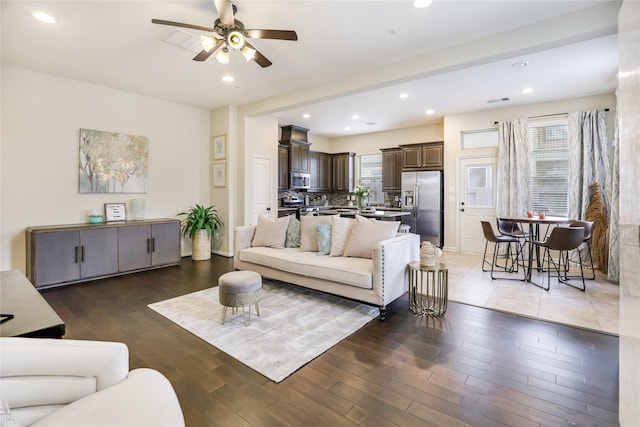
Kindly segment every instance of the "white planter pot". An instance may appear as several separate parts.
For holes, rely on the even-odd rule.
[[[197,231],[192,240],[192,260],[196,261],[203,260],[209,260],[211,257],[211,240],[207,230],[202,229]]]

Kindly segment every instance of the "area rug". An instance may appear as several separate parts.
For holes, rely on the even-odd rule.
[[[228,308],[225,323],[221,324],[222,307],[219,303],[217,287],[211,288],[151,304],[150,308],[212,345],[275,382],[280,382],[297,370],[347,337],[378,316],[378,308],[291,285],[264,280],[260,305],[261,316],[257,317],[253,306],[251,312],[251,324],[245,327],[241,309],[235,314]]]

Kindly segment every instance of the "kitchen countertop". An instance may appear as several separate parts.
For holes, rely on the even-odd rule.
[[[355,217],[356,214],[369,218],[388,219],[395,218],[410,214],[410,212],[404,212],[397,210],[392,210],[388,209],[382,210],[377,210],[373,212],[359,212],[355,209],[339,208],[341,209],[336,209],[324,210],[317,212],[321,215],[338,215],[345,217]]]

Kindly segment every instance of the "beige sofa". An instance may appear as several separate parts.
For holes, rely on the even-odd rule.
[[[375,243],[371,249],[371,258],[344,256],[319,255],[318,251],[304,251],[297,247],[279,247],[252,246],[257,225],[237,226],[234,231],[234,268],[240,270],[250,270],[260,273],[263,277],[282,281],[348,298],[377,306],[380,311],[380,320],[384,320],[386,315],[386,306],[406,293],[408,289],[408,263],[419,259],[419,236],[414,234],[401,234]]]
[[[2,425],[27,427],[62,426],[67,427],[146,426],[153,427],[166,426],[177,427],[185,425],[183,416],[178,399],[169,381],[157,370],[142,368],[129,371],[129,351],[124,343],[72,340],[27,338],[0,338],[0,388]]]

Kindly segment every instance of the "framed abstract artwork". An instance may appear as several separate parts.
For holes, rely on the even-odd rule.
[[[221,160],[226,159],[226,135],[221,135],[213,137],[213,160]]]
[[[79,193],[146,193],[148,178],[148,139],[143,136],[125,134],[87,129],[80,129],[79,166]]]

